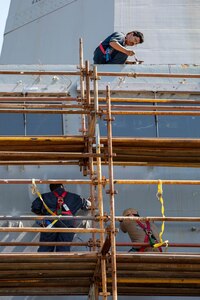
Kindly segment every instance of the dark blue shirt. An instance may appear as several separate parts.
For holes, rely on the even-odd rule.
[[[118,51],[113,49],[110,45],[110,42],[118,42],[120,45],[125,46],[125,34],[121,32],[115,32],[109,36],[102,42],[101,43],[103,47],[106,50],[109,46],[114,51],[118,52]]]
[[[127,57],[127,55],[117,50],[116,50],[110,46],[110,42],[117,42],[124,47],[125,47],[125,39],[126,35],[124,33],[120,32],[114,32],[114,33],[110,35],[103,41],[101,43],[105,51],[109,50],[109,54],[110,56],[109,61],[106,61],[106,59],[105,55],[101,50],[99,46],[95,49],[94,54],[94,63],[98,64],[111,63],[114,58],[120,53],[120,59],[112,63],[123,63],[124,63]]]
[[[67,191],[67,195],[63,198],[64,202],[69,208],[73,216],[74,216],[79,209],[86,209],[86,200],[81,198],[79,195]],[[48,207],[52,212],[56,212],[57,206],[57,197],[55,196],[53,192],[50,192],[42,194],[42,198]],[[33,201],[31,210],[36,214],[43,215],[49,215],[49,213],[44,206],[40,198],[38,197]],[[55,190],[61,197],[62,194],[65,190],[63,188],[59,188]],[[71,221],[64,221],[64,223],[67,223],[68,227],[74,223]],[[59,225],[59,222],[55,223]]]

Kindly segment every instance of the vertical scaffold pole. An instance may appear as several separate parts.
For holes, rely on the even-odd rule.
[[[88,140],[88,152],[92,155],[93,151],[93,149],[94,131],[91,130],[91,126],[92,122],[96,122],[96,120],[93,121],[93,120],[95,116],[91,114],[87,116],[87,130],[88,136],[87,134]],[[90,66],[89,61],[85,61],[86,71],[86,101],[85,103],[89,108],[91,104],[90,89]],[[95,202],[95,187],[93,183],[91,183],[90,186],[91,207],[91,216],[95,216],[96,203]],[[92,182],[94,178],[94,160],[93,156],[89,157],[89,166],[88,166],[90,178]],[[93,247],[92,246],[93,252],[96,248],[95,243],[96,237],[96,233],[92,233]],[[96,224],[95,225],[95,221],[92,221],[92,227],[94,228]]]
[[[81,99],[81,103],[83,104],[85,100],[85,95],[84,78],[84,72],[83,55],[83,41],[81,37],[79,40],[79,51],[80,67],[80,87]],[[80,130],[84,136],[86,132],[85,115],[81,115],[81,128]]]
[[[98,85],[97,70],[97,66],[93,66],[93,71],[94,99],[94,124],[91,126],[95,126],[96,146],[96,154],[101,154],[100,134],[99,125],[98,123],[97,125],[97,116],[99,104],[98,101]],[[104,213],[103,202],[103,198],[102,187],[103,189],[102,182],[102,174],[101,161],[101,157],[97,157],[97,171],[98,191],[98,208],[100,217],[103,217]],[[101,265],[102,285],[102,290],[103,300],[107,300],[107,294],[108,296],[107,289],[107,285],[106,264],[106,258],[102,256],[101,257]],[[100,233],[100,245],[102,249],[104,242],[105,238],[104,237],[104,233]],[[100,218],[100,228],[104,230],[104,222],[102,218]]]
[[[107,112],[107,128],[108,150],[108,156],[109,178],[109,187],[110,203],[111,233],[111,253],[112,275],[112,296],[114,300],[117,300],[117,278],[116,257],[116,238],[115,233],[116,235],[115,224],[115,213],[114,192],[115,194],[114,187],[113,164],[113,160],[112,139],[112,126],[111,121],[112,123],[111,110],[110,88],[111,87],[107,86],[106,89]]]
[[[98,92],[98,79],[97,70],[97,66],[94,66],[93,68],[94,84],[93,82],[94,86],[94,106],[95,112],[98,112],[99,108]]]
[[[98,204],[99,214],[101,218],[104,214],[103,204],[102,185],[102,178],[101,161],[101,157],[97,157],[97,170],[98,190]],[[107,284],[106,265],[106,257],[101,256],[101,265],[102,285],[102,291],[103,299],[106,300],[107,300]],[[96,153],[99,154],[101,153],[100,136],[99,127],[97,123],[96,128]],[[104,233],[100,233],[100,243],[102,249],[105,240],[104,235]],[[104,229],[104,223],[103,219],[100,219],[100,228],[103,229]]]
[[[86,61],[85,62],[86,79],[86,104],[89,105],[91,104],[90,89],[90,64],[88,60]]]

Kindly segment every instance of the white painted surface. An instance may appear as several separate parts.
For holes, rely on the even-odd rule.
[[[9,16],[6,27],[4,43],[0,63],[22,64],[75,64],[79,62],[79,38],[82,37],[84,41],[84,58],[88,59],[92,62],[94,50],[101,40],[114,31],[120,31],[127,32],[133,30],[138,30],[143,32],[145,36],[145,41],[142,45],[138,45],[135,49],[137,56],[148,64],[180,64],[184,63],[191,64],[200,64],[200,20],[199,16],[200,6],[200,0],[169,0],[165,1],[157,0],[62,0],[41,0],[34,3],[33,0],[12,0]]]

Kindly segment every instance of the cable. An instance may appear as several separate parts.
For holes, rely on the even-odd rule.
[[[37,18],[26,23],[11,30],[5,33],[4,34],[5,37],[6,35],[15,31],[25,26],[45,17],[65,7],[74,3],[75,2],[79,1],[77,0],[72,0],[71,2],[64,5],[58,8],[54,9],[54,10],[43,15]]]

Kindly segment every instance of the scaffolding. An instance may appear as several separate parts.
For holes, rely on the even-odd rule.
[[[88,299],[106,299],[110,296],[115,300],[121,295],[142,295],[195,296],[200,295],[200,255],[196,253],[123,253],[115,251],[117,246],[147,246],[147,243],[116,243],[116,222],[124,219],[168,221],[179,222],[200,222],[200,217],[129,217],[115,216],[115,184],[149,184],[158,185],[160,180],[142,180],[118,179],[114,178],[113,171],[114,166],[159,166],[200,167],[200,139],[143,138],[113,137],[112,130],[113,115],[173,115],[200,116],[200,100],[178,99],[120,98],[111,97],[110,85],[106,87],[105,97],[99,97],[98,84],[101,76],[145,77],[200,78],[200,74],[129,73],[125,72],[98,72],[97,66],[91,66],[87,60],[84,64],[82,40],[80,40],[80,62],[79,71],[74,72],[28,71],[0,70],[1,75],[37,75],[42,76],[51,75],[80,76],[80,97],[60,96],[31,95],[24,96],[4,93],[0,98],[0,113],[81,114],[81,136],[60,136],[44,137],[10,136],[0,137],[0,165],[79,165],[86,179],[34,179],[36,184],[58,183],[69,184],[81,184],[90,186],[90,197],[92,202],[91,216],[7,216],[0,216],[0,220],[30,220],[57,219],[92,220],[92,228],[72,228],[0,227],[0,232],[72,232],[91,233],[91,239],[87,242],[56,243],[32,242],[0,242],[0,246],[19,246],[58,245],[89,246],[90,252],[50,253],[0,253],[1,280],[0,287],[0,295],[88,295]],[[200,185],[200,180],[162,180],[163,185]],[[6,179],[0,179],[0,184],[32,184],[32,179]],[[103,191],[104,187],[109,197],[110,203],[110,212],[105,215],[103,204]],[[107,137],[101,137],[98,122],[99,118],[103,118],[107,124]],[[200,243],[169,243],[168,247],[189,247],[200,248]],[[108,178],[104,177],[102,173],[102,165],[108,166]],[[94,195],[97,188],[97,197]]]

